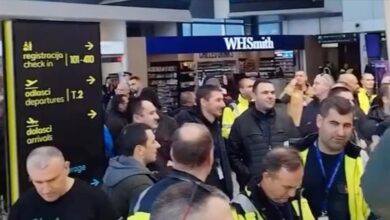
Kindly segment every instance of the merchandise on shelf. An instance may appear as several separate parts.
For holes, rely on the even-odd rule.
[[[172,110],[178,107],[178,100],[179,96],[178,91],[178,62],[155,62],[157,63],[152,63],[148,69],[148,82],[149,86],[154,88],[159,98],[160,103],[162,107],[162,112],[167,112]]]
[[[198,66],[197,67],[198,73],[202,73],[203,77],[209,76],[212,76],[219,79],[222,82],[223,75],[224,76],[238,73],[237,66],[237,61],[235,60],[223,60],[221,61],[206,61],[198,62]]]
[[[179,81],[180,85],[179,86],[179,90],[180,92],[189,91],[194,91],[195,89],[196,67],[194,62],[190,61],[183,61],[185,62],[180,62],[179,77]]]
[[[269,79],[276,78],[293,78],[294,76],[295,68],[294,51],[275,51],[274,53],[274,57],[263,57],[259,58],[259,69],[258,69],[260,77]]]
[[[152,62],[148,70],[148,78],[149,86],[155,88],[161,104],[163,112],[168,112],[173,110],[179,107],[179,101],[180,93],[186,91],[194,91],[195,87],[195,77],[196,79],[195,63],[191,61],[181,61],[183,62],[175,61],[170,62]]]

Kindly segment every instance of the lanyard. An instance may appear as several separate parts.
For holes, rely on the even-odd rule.
[[[316,142],[315,144],[315,148],[317,160],[319,164],[321,171],[322,175],[326,182],[325,189],[325,196],[324,201],[323,201],[321,210],[322,216],[326,216],[327,214],[327,207],[329,192],[332,185],[333,184],[337,174],[342,162],[342,160],[344,156],[344,152],[343,152],[338,155],[337,162],[329,178],[327,176],[324,166],[321,154],[318,146]]]

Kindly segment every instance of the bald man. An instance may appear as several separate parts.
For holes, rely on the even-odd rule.
[[[32,220],[34,219],[41,220],[113,220],[118,219],[117,215],[111,205],[107,196],[99,189],[95,188],[80,180],[72,178],[68,176],[70,163],[65,160],[61,152],[55,147],[46,146],[34,149],[27,158],[27,172],[35,188],[24,193],[12,207],[10,213],[9,220]]]
[[[188,91],[181,93],[180,96],[180,104],[181,106],[192,107],[195,105],[195,96],[194,92]]]
[[[350,73],[346,73],[339,75],[338,83],[345,83],[348,88],[349,89],[355,94],[357,93],[359,88],[360,88],[358,79],[357,78],[354,74]]]
[[[179,219],[192,220],[233,220],[233,218],[229,203],[229,198],[217,188],[205,184],[198,186],[189,182],[185,182],[172,185],[160,195],[153,206],[150,220],[171,220],[181,218]],[[189,206],[194,207],[185,213],[182,212]],[[193,200],[189,200],[190,197],[193,197]]]
[[[138,199],[137,205],[131,209],[129,220],[149,219],[152,207],[157,198],[164,190],[173,185],[182,182],[193,182],[199,184],[205,182],[212,168],[214,161],[214,146],[212,137],[206,126],[194,123],[185,123],[183,126],[176,130],[172,138],[171,152],[171,156],[173,163],[173,170],[171,174],[143,192]],[[177,219],[177,216],[173,216],[172,219]]]
[[[344,83],[353,94],[359,106],[365,114],[367,114],[370,108],[370,104],[371,102],[370,98],[365,95],[363,90],[361,90],[357,77],[354,74],[350,73],[340,74],[338,81],[340,83]]]
[[[174,117],[182,111],[187,111],[192,109],[196,104],[196,98],[194,92],[190,91],[187,91],[180,93],[180,107],[176,109],[169,113],[170,116]]]

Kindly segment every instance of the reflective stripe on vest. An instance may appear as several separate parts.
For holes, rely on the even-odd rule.
[[[239,111],[237,103],[233,102],[229,104],[232,108],[233,110],[233,112],[235,116],[235,118],[239,116],[240,115],[240,111]]]
[[[146,189],[140,194],[136,204],[133,209],[132,212],[133,213],[134,213],[138,212],[140,208],[141,202],[145,196],[147,192],[151,189],[152,186],[150,186]]]
[[[134,215],[128,217],[127,220],[149,220],[150,218],[150,213],[141,212],[137,212],[135,213],[134,214]]]
[[[242,194],[238,194],[232,201],[232,203],[235,203],[241,206],[241,207],[245,213],[244,212],[245,218],[245,219],[249,220],[250,219],[257,219],[256,216],[262,217],[261,216],[259,212],[258,212],[256,208],[253,204],[248,197]]]

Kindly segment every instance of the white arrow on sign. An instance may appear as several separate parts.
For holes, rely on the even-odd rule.
[[[91,109],[87,115],[92,119],[94,119],[96,117],[97,113],[93,110]]]
[[[90,184],[94,186],[98,186],[100,182],[96,179],[92,179],[92,180]]]
[[[94,44],[92,42],[88,41],[84,46],[86,47],[88,51],[92,50],[94,48]]]
[[[87,80],[86,81],[90,84],[88,85],[92,85],[96,80],[93,76],[89,76]]]

